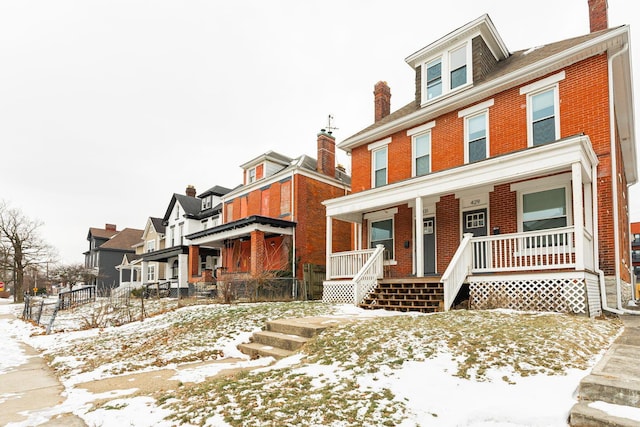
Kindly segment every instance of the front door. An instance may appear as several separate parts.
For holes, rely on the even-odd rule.
[[[488,233],[487,208],[463,212],[462,224],[463,233],[471,233],[474,237],[483,236],[487,236]],[[480,268],[487,268],[487,249],[485,245],[479,245],[477,243],[474,247],[474,266]]]
[[[423,227],[424,271],[425,274],[436,274],[436,269],[435,256],[436,252],[435,229],[435,218],[424,218]]]

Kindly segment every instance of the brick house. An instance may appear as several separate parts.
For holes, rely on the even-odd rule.
[[[628,203],[628,187],[637,181],[635,135],[628,25],[608,29],[606,0],[589,0],[591,33],[518,52],[509,52],[488,15],[484,15],[405,58],[415,72],[415,100],[391,113],[389,88],[384,81],[374,85],[374,123],[338,144],[352,158],[352,194],[325,201],[328,226],[337,220],[356,225],[357,250],[343,253],[331,246],[332,230],[327,226],[327,272],[323,300],[402,310],[445,311],[464,301],[472,308],[497,307],[560,311],[597,315],[604,309],[620,313],[631,279]]]
[[[325,228],[326,222],[321,201],[350,193],[350,179],[342,167],[336,166],[335,153],[335,139],[330,133],[323,130],[317,136],[317,159],[304,155],[293,158],[271,151],[265,153],[241,165],[243,172],[243,184],[226,194],[222,199],[223,221],[219,226],[188,235],[191,246],[191,255],[195,258],[202,247],[219,248],[222,252],[222,264],[217,278],[218,282],[242,284],[254,279],[279,276],[302,280],[304,264],[325,265]],[[333,240],[334,247],[345,250],[351,247],[351,228],[349,224],[336,224]]]

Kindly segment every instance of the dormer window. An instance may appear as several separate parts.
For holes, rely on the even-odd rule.
[[[471,82],[471,54],[470,43],[464,43],[463,45],[459,45],[452,49],[445,52],[439,56],[423,62],[423,80],[425,86],[423,90],[423,103],[437,98],[450,92],[466,86]]]
[[[256,181],[256,169],[255,167],[248,170],[248,183],[252,183]]]
[[[210,196],[208,196],[202,199],[202,205],[201,210],[205,210],[211,208],[212,201],[212,197]]]

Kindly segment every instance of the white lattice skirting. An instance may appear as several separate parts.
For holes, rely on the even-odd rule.
[[[470,308],[477,309],[505,308],[530,311],[546,311],[581,314],[592,316],[598,316],[601,312],[601,307],[598,289],[598,282],[584,276],[574,277],[546,275],[531,277],[522,276],[516,277],[486,278],[475,278],[470,281]]]
[[[352,282],[348,281],[325,281],[323,284],[323,294],[322,301],[326,303],[353,304],[354,302],[354,286]]]

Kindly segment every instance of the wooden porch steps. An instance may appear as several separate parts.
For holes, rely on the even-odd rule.
[[[439,276],[431,276],[433,277],[387,279],[383,279],[379,281],[377,286],[363,301],[360,305],[361,308],[370,309],[381,309],[406,312],[410,311],[428,313],[438,312],[443,311],[444,299],[444,290]]]

